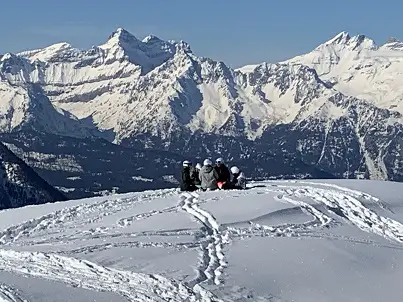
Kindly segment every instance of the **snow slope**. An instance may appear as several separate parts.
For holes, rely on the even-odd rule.
[[[0,297],[5,301],[56,301],[50,287],[61,288],[58,301],[67,301],[66,295],[72,294],[82,301],[168,301],[396,301],[401,299],[400,281],[403,276],[403,239],[402,184],[389,182],[335,180],[326,182],[314,181],[275,181],[249,184],[249,190],[184,194],[174,190],[151,191],[34,206],[0,212]],[[34,289],[20,280],[24,276],[42,289],[43,297],[37,297],[38,288]]]

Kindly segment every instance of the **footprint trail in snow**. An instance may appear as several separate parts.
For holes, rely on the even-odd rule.
[[[198,278],[189,284],[199,284],[206,281],[212,281],[217,285],[221,284],[222,280],[220,279],[224,269],[227,265],[223,251],[224,244],[228,242],[228,234],[223,235],[224,231],[220,230],[220,226],[216,219],[209,213],[198,206],[197,203],[199,195],[195,193],[184,193],[181,197],[181,205],[184,210],[195,218],[201,223],[203,224],[206,229],[206,241],[200,244],[202,252],[201,259],[201,263],[199,267],[199,274]]]

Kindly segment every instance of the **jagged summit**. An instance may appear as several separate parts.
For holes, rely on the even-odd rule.
[[[351,37],[349,33],[344,31],[338,34],[334,37],[326,42],[318,46],[317,49],[320,49],[337,46],[338,48],[343,47],[352,50],[364,50],[362,49],[371,50],[376,50],[378,47],[374,41],[364,35],[357,35]]]
[[[402,42],[398,39],[394,37],[390,37],[387,41],[386,44],[394,43],[399,42],[399,43]]]
[[[128,31],[126,29],[119,27],[111,34],[109,38],[115,37],[126,38],[135,38],[136,40],[136,37]]]
[[[7,60],[13,57],[14,56],[15,56],[14,54],[10,53],[6,53],[4,54],[0,54],[0,61]]]
[[[300,64],[309,66],[315,69],[322,80],[329,83],[332,87],[346,95],[357,97],[372,102],[382,108],[395,110],[401,113],[403,112],[403,104],[399,101],[403,94],[402,86],[403,80],[400,72],[403,65],[403,43],[395,39],[389,40],[387,44],[378,47],[374,41],[364,35],[351,36],[346,32],[342,32],[329,41],[322,44],[313,51],[303,55],[291,59],[286,62],[293,64]]]
[[[106,46],[113,46],[117,44],[118,44],[124,47],[127,43],[138,45],[140,41],[132,34],[126,30],[122,28],[119,28],[113,32],[108,38],[107,42],[103,45]]]
[[[127,60],[131,63],[141,67],[141,73],[145,74],[169,60],[179,51],[183,51],[189,53],[191,52],[190,47],[182,41],[178,42],[170,41],[165,41],[153,35],[148,36],[142,40],[140,40],[123,28],[119,28],[111,34],[107,42],[99,47],[105,52],[107,62],[113,62],[114,60],[123,61]]]
[[[341,32],[331,39],[324,43],[324,45],[337,44],[343,44],[347,43],[350,39],[350,36],[348,32],[344,31]]]
[[[145,37],[144,37],[142,41],[144,43],[151,43],[162,42],[162,40],[158,37],[154,35],[149,35]]]
[[[400,51],[402,51],[403,49],[403,42],[397,39],[397,38],[392,37],[387,40],[387,41],[383,46],[383,48],[391,50]]]

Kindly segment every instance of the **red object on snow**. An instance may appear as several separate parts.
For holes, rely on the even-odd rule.
[[[222,189],[226,182],[218,182],[217,184],[219,189]]]

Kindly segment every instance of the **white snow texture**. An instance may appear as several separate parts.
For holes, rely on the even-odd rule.
[[[107,196],[0,211],[0,295],[0,301],[70,301],[72,296],[81,301],[399,301],[401,297],[403,226],[403,215],[400,196],[403,190],[403,184],[368,181],[274,181],[250,184],[245,191],[221,191],[202,193],[181,193],[175,190],[165,190]]]

